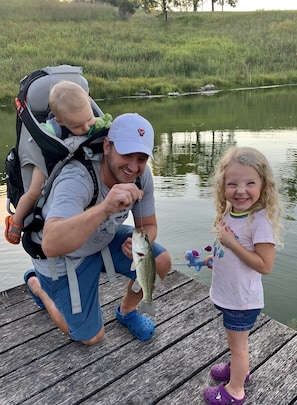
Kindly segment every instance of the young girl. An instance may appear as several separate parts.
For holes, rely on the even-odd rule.
[[[227,335],[227,339],[231,354],[230,362],[217,364],[212,367],[210,373],[213,378],[223,382],[217,387],[208,387],[204,389],[204,397],[207,403],[212,405],[243,404],[245,400],[244,383],[249,380],[249,359],[248,336],[264,304],[261,276],[271,272],[274,264],[275,250],[276,246],[282,247],[281,238],[282,228],[280,203],[272,171],[268,162],[264,155],[256,149],[249,147],[232,147],[223,157],[219,163],[215,175],[215,199],[217,211],[214,223],[214,229],[217,235],[214,245],[212,280],[210,291],[210,298],[223,315],[223,322]]]

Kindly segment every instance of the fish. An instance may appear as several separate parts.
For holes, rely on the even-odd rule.
[[[145,230],[138,231],[134,230],[132,236],[132,251],[133,261],[131,266],[131,270],[136,270],[137,281],[133,284],[139,285],[138,291],[142,288],[143,297],[138,307],[139,314],[146,313],[151,316],[155,316],[155,311],[152,294],[153,295],[154,286],[156,278],[156,268],[155,259],[150,241]],[[133,290],[137,293],[137,288],[134,286]]]

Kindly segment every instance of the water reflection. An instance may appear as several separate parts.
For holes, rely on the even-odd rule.
[[[254,146],[260,149],[268,158],[272,166],[279,184],[282,199],[286,209],[286,218],[297,219],[292,215],[296,206],[297,196],[297,132],[293,130],[249,132],[243,131],[219,131],[163,133],[159,135],[160,145],[156,146],[154,154],[155,158],[151,165],[155,177],[159,177],[157,188],[167,196],[172,195],[176,197],[185,195],[189,186],[193,192],[193,187],[200,188],[199,197],[210,197],[211,179],[218,161],[228,148],[235,145],[242,146]],[[186,174],[197,175],[196,182],[190,184]]]
[[[227,133],[216,131],[209,131],[205,132],[175,132],[171,134],[166,133],[160,134],[160,146],[156,146],[155,159],[153,163],[153,169],[154,173],[165,177],[181,175],[188,173],[193,173],[198,175],[200,179],[200,186],[207,185],[209,178],[212,174],[216,164],[220,157],[230,146],[235,145],[234,132]]]

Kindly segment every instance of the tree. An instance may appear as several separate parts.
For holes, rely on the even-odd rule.
[[[119,5],[119,14],[122,19],[126,19],[135,13],[135,4],[128,0],[120,0]]]
[[[169,2],[170,4],[171,0],[162,0],[160,1],[161,5],[162,11],[165,17],[165,21],[167,22],[168,16],[168,9],[170,8],[169,6]]]
[[[220,5],[221,5],[222,9],[223,12],[224,3],[225,4],[227,4],[234,8],[235,8],[239,0],[212,0],[212,12],[214,12],[214,4],[216,3]]]
[[[140,4],[144,7],[145,11],[149,12],[152,10],[160,10],[160,8],[164,16],[167,23],[168,16],[168,12],[170,9],[170,5],[172,5],[176,7],[180,4],[178,0],[139,0],[139,4]]]
[[[193,4],[193,11],[196,12],[197,12],[198,7],[200,4],[201,2],[202,4],[203,0],[192,0]]]

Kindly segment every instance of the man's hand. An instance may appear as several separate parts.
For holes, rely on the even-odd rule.
[[[133,183],[120,183],[122,184],[117,184],[113,186],[101,204],[105,211],[107,216],[109,216],[128,208],[132,205],[137,201],[142,199],[143,191],[138,189],[138,187]]]
[[[122,250],[125,255],[129,258],[132,259],[132,238],[130,237],[128,238],[127,238],[125,242],[122,245]]]

